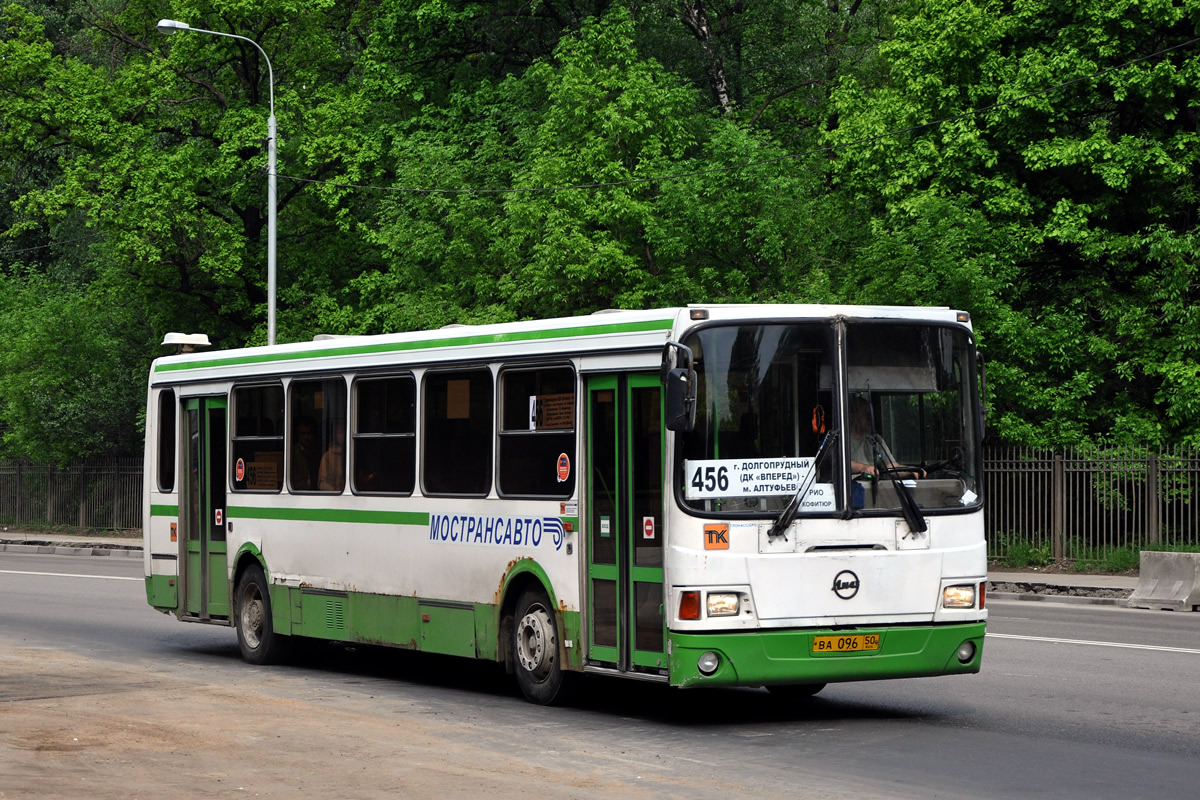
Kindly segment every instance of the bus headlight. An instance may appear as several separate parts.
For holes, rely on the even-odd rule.
[[[943,608],[973,608],[975,604],[975,586],[972,584],[947,586],[943,591],[942,604]]]
[[[708,593],[707,598],[707,616],[712,617],[737,615],[740,609],[740,598],[737,593],[727,592],[720,593]]]

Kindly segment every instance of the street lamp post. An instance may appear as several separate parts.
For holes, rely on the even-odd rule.
[[[273,69],[269,58],[261,46],[252,39],[239,35],[191,27],[185,23],[168,19],[161,19],[157,24],[157,30],[161,33],[169,35],[179,31],[190,31],[240,40],[253,45],[266,61],[269,75],[269,87],[270,113],[268,119],[268,244],[267,260],[268,322],[268,345],[276,344],[276,295],[277,281],[276,258],[277,199],[276,136],[276,120],[274,108],[273,83]]]

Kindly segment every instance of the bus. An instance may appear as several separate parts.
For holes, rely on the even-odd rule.
[[[785,697],[808,697],[829,683],[979,672],[985,631],[986,556],[981,478],[982,372],[968,313],[946,308],[714,304],[366,336],[320,336],[310,342],[204,352],[204,336],[170,334],[180,352],[153,361],[148,381],[143,560],[148,604],[183,621],[232,626],[244,660],[259,665],[281,661],[299,638],[367,643],[498,662],[532,703],[560,702],[577,672],[619,676],[683,687],[764,687]]]

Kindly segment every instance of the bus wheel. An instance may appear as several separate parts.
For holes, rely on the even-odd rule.
[[[812,684],[774,685],[767,687],[771,694],[785,701],[796,702],[811,698],[825,688],[826,683],[814,683]]]
[[[249,663],[257,665],[266,665],[280,662],[286,656],[287,640],[273,631],[270,598],[264,573],[259,565],[255,564],[245,569],[239,579],[235,595],[235,625],[242,658]]]
[[[560,663],[556,623],[553,609],[545,593],[539,589],[524,589],[519,596],[514,615],[512,649],[517,683],[526,699],[536,704],[547,705],[563,700],[564,674]]]

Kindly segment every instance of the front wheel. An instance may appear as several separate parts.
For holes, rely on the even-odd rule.
[[[262,568],[255,563],[243,571],[238,581],[235,596],[235,625],[242,658],[250,664],[263,665],[278,663],[286,657],[288,646],[288,637],[280,635],[273,631],[271,605],[267,582]]]
[[[565,700],[564,686],[566,677],[561,666],[556,621],[553,608],[543,590],[530,588],[523,590],[518,598],[512,625],[512,647],[513,667],[519,688],[528,701],[541,705],[548,705]]]

